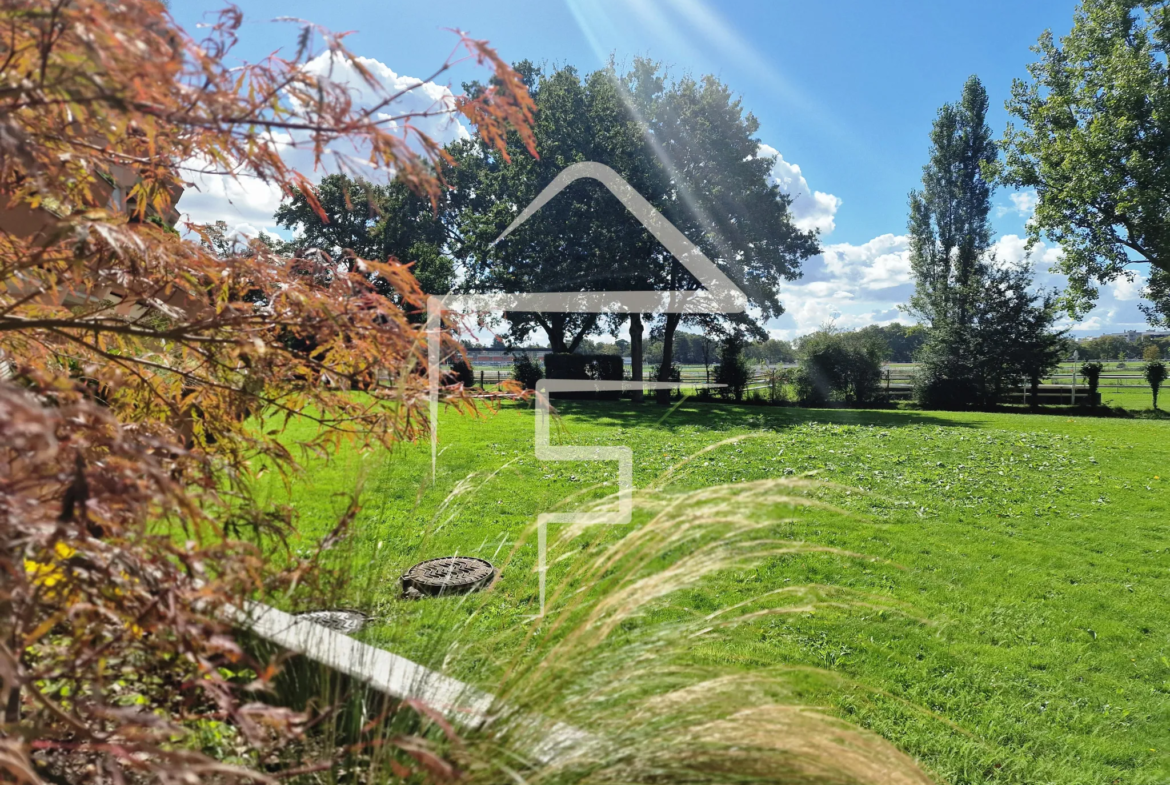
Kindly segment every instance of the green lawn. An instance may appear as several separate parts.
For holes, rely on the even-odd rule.
[[[564,403],[559,444],[629,445],[635,452],[635,484],[644,488],[681,459],[725,438],[746,434],[751,437],[707,452],[673,474],[666,488],[680,490],[808,472],[830,483],[816,493],[855,516],[816,511],[774,526],[775,534],[880,557],[876,562],[831,555],[789,556],[714,578],[655,607],[645,622],[701,614],[789,585],[820,583],[869,592],[912,607],[909,615],[836,608],[798,616],[765,616],[687,651],[689,663],[751,669],[792,663],[829,669],[864,687],[813,685],[804,697],[880,733],[914,756],[943,781],[955,783],[1165,783],[1170,777],[1170,421],[1015,415],[773,409],[686,403],[667,417],[659,406],[622,403]],[[458,553],[504,560],[538,514],[581,492],[564,510],[604,492],[591,486],[613,480],[614,464],[538,462],[533,455],[533,412],[509,405],[479,418],[443,415],[437,477],[431,483],[429,447],[406,444],[390,455],[343,454],[327,464],[313,461],[290,499],[302,512],[306,546],[332,526],[357,482],[363,481],[363,507],[347,557],[358,576],[340,602],[366,609],[380,620],[360,635],[408,657],[432,658],[438,628],[458,621],[463,635],[482,635],[499,653],[521,644],[536,609],[535,546],[518,547],[500,581],[481,605],[462,604],[456,598],[410,602],[397,599],[397,576],[422,558]],[[451,668],[491,688],[491,665]],[[622,527],[608,527],[598,537],[621,537]],[[553,585],[564,562],[549,572]]]

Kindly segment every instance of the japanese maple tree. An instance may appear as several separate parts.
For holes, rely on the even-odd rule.
[[[422,118],[458,114],[503,155],[505,134],[515,131],[531,151],[531,102],[520,78],[483,42],[459,34],[457,48],[431,79],[466,59],[490,70],[492,87],[470,97],[450,97],[422,110],[396,112],[409,88],[391,94],[346,47],[344,36],[301,22],[291,51],[256,63],[227,65],[244,19],[235,7],[223,11],[198,41],[178,27],[158,0],[0,0],[0,466],[0,709],[0,779],[33,782],[62,771],[96,779],[165,779],[180,769],[188,779],[258,776],[204,756],[181,742],[192,721],[227,723],[256,749],[269,749],[300,731],[299,715],[241,699],[227,673],[252,668],[261,689],[276,669],[248,658],[225,619],[224,605],[313,580],[313,558],[284,553],[278,570],[269,557],[293,522],[290,511],[266,509],[252,494],[254,474],[263,467],[291,470],[298,448],[324,453],[346,438],[377,446],[412,436],[425,398],[425,340],[410,313],[424,297],[405,260],[314,257],[289,262],[258,242],[236,244],[225,253],[197,226],[185,237],[170,227],[191,167],[225,176],[255,178],[315,202],[312,183],[281,156],[290,146],[307,150],[315,163],[342,149],[341,166],[396,178],[427,199],[442,194],[441,147],[418,127]],[[322,55],[356,73],[374,103],[356,104],[349,86],[305,66]],[[293,418],[310,418],[320,426],[299,445],[281,430]]]

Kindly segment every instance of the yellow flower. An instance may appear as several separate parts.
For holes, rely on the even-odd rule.
[[[28,559],[24,560],[24,566],[34,585],[50,588],[62,580],[64,576],[63,570],[59,567],[59,562],[73,556],[77,550],[63,542],[59,541],[54,545],[52,559],[48,562],[40,562]]]

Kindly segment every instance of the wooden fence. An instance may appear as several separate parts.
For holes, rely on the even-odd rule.
[[[1038,390],[1041,403],[1052,405],[1072,405],[1089,403],[1090,389],[1080,374],[1072,371],[1053,374],[1045,379]],[[880,388],[881,398],[890,401],[909,400],[912,396],[916,367],[908,364],[883,366]],[[1104,373],[1100,376],[1099,390],[1122,389],[1137,389],[1147,386],[1139,373]],[[752,368],[748,390],[765,390],[771,388],[773,374],[784,370],[795,369],[796,365],[781,365],[769,366],[759,365]],[[701,386],[714,383],[714,368],[687,366],[680,369],[680,382],[694,391]],[[475,370],[477,384],[485,389],[511,379],[511,367],[499,367]],[[1023,380],[1020,385],[1006,395],[1006,403],[1027,404],[1030,400],[1030,388]],[[653,368],[645,367],[644,379],[653,379]]]

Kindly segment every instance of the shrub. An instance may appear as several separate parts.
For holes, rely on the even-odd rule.
[[[862,333],[844,333],[829,329],[823,329],[802,339],[800,346],[800,362],[794,380],[800,404],[807,406],[822,406],[832,402],[866,404],[875,400],[880,390],[882,351],[880,345],[869,335]]]
[[[238,9],[227,9],[193,40],[155,0],[21,0],[0,2],[0,174],[4,218],[0,254],[0,359],[19,358],[20,376],[0,375],[0,704],[0,782],[211,783],[292,779],[308,757],[326,778],[337,748],[324,741],[303,754],[287,751],[307,730],[341,715],[326,693],[306,713],[268,703],[284,658],[232,629],[249,625],[245,603],[273,598],[289,606],[326,600],[337,560],[321,554],[346,537],[358,507],[355,489],[328,538],[291,542],[299,529],[293,505],[274,503],[264,471],[291,481],[302,458],[330,455],[350,440],[386,448],[418,433],[428,386],[424,328],[412,310],[424,292],[409,267],[347,257],[345,285],[327,285],[258,241],[215,244],[218,227],[193,228],[207,243],[171,232],[192,158],[206,175],[255,178],[286,194],[315,191],[310,180],[284,159],[273,128],[313,128],[312,169],[334,145],[370,150],[367,173],[407,181],[422,205],[447,192],[437,169],[440,145],[415,128],[411,145],[352,95],[349,84],[321,78],[307,66],[324,53],[337,68],[363,68],[337,35],[307,24],[295,54],[238,68],[231,51],[244,24]],[[533,107],[520,79],[482,42],[463,39],[469,54],[494,70],[492,87],[435,111],[462,114],[488,139],[533,142],[528,125]],[[95,297],[116,282],[123,302],[165,305],[166,319],[116,313]],[[379,89],[371,96],[391,117],[408,111],[414,97]],[[338,387],[371,390],[362,396],[336,394]]]
[[[544,376],[544,372],[539,363],[534,361],[525,353],[514,357],[512,378],[523,385],[525,389],[534,390],[537,384]]]
[[[567,379],[585,381],[621,381],[624,376],[624,361],[619,355],[606,354],[549,353],[544,356],[546,376],[551,379]],[[580,398],[617,399],[620,395],[620,391],[577,391],[556,393],[554,397],[571,398]]]
[[[665,381],[677,383],[681,383],[681,369],[676,365],[672,363],[669,367],[665,380],[661,378],[662,365],[653,365],[651,379],[658,381]],[[658,391],[667,395],[675,394],[681,397],[681,391],[677,390]]]
[[[545,355],[544,361],[547,378],[555,379],[622,381],[624,373],[624,361],[619,355],[602,354],[550,353]]]
[[[1087,380],[1090,390],[1090,400],[1092,406],[1097,406],[1099,401],[1098,389],[1100,376],[1104,368],[1101,362],[1088,362],[1081,365],[1080,370],[1081,375]]]
[[[469,361],[461,358],[452,363],[450,371],[463,386],[466,390],[475,385],[475,373]]]
[[[737,402],[742,401],[746,389],[751,379],[751,370],[743,353],[744,343],[742,338],[737,335],[731,335],[722,342],[719,363],[715,369],[714,382],[725,386],[718,388],[719,394],[725,398],[733,398]]]
[[[1158,407],[1158,396],[1161,385],[1167,377],[1167,365],[1157,359],[1146,364],[1143,373],[1144,377],[1150,385],[1153,398],[1153,407],[1156,411]]]
[[[1055,294],[1046,290],[1035,290],[1031,268],[1026,265],[996,266],[985,260],[977,265],[977,291],[956,291],[952,294],[963,302],[962,308],[944,299],[936,304],[927,339],[918,354],[920,366],[914,390],[919,403],[928,408],[961,408],[997,405],[1024,381],[1030,382],[1033,392],[1068,353],[1066,332],[1054,328],[1058,316]]]

